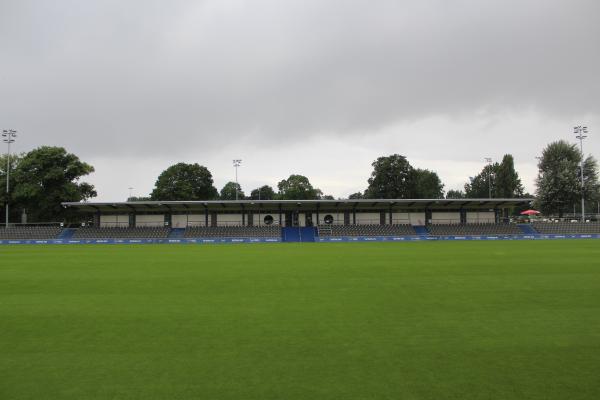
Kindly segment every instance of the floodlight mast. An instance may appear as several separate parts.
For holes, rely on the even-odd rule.
[[[240,159],[234,159],[233,161],[233,165],[235,169],[235,184],[236,182],[235,191],[235,199],[237,202],[238,198],[238,185],[239,187],[238,180],[238,167],[240,167],[242,160]]]
[[[574,133],[576,134],[576,138],[579,139],[580,143],[581,159],[580,165],[581,181],[581,218],[582,222],[585,222],[585,192],[584,169],[584,162],[583,141],[587,136],[588,130],[586,126],[574,126]]]
[[[2,134],[3,142],[7,143],[7,157],[6,180],[6,197],[5,210],[6,214],[5,223],[5,228],[8,228],[9,222],[9,191],[10,187],[9,183],[10,173],[10,149],[11,143],[15,142],[16,134],[16,130],[10,129],[8,130],[3,130]]]
[[[488,172],[488,180],[489,196],[490,200],[492,197],[491,176],[491,170],[492,162],[492,158],[488,157],[485,157],[484,159],[488,164],[489,165]]]

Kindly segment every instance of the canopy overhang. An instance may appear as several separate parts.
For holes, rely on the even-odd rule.
[[[353,211],[357,210],[370,211],[408,210],[410,211],[429,210],[441,211],[466,209],[477,210],[485,210],[529,206],[535,200],[531,198],[500,198],[496,199],[361,199],[353,200],[349,199],[337,200],[271,200],[211,201],[149,201],[127,202],[63,202],[62,207],[74,209],[83,213],[155,213],[159,212],[174,213],[232,212],[291,211]]]

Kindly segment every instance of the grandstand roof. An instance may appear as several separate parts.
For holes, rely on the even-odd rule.
[[[534,199],[530,198],[496,198],[492,199],[368,199],[310,200],[255,200],[223,201],[219,200],[209,201],[150,201],[128,202],[65,202],[61,204],[66,208],[74,208],[83,212],[141,212],[197,212],[214,211],[218,212],[237,211],[257,211],[266,210],[273,211],[280,210],[284,211],[299,210],[337,210],[342,211],[359,209],[364,210],[386,210],[390,209],[417,210],[430,209],[455,210],[463,208],[474,209],[481,209],[506,208],[516,206],[529,206]]]

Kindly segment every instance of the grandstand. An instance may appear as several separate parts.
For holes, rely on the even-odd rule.
[[[316,237],[330,238],[361,237],[369,238],[402,236],[447,235],[522,234],[517,226],[499,223],[507,219],[511,207],[528,206],[533,199],[361,199],[357,200],[291,200],[191,201],[151,201],[116,203],[63,203],[64,207],[74,209],[81,217],[81,221],[93,227],[76,229],[73,239],[128,238],[280,238],[285,241],[314,241]],[[302,235],[291,231],[299,229],[304,229]]]
[[[64,229],[56,225],[14,225],[8,228],[0,228],[0,240],[34,240],[57,239],[74,240],[149,239],[245,239],[289,241],[342,240],[346,238],[381,238],[387,240],[392,237],[460,237],[533,235],[600,234],[600,222],[536,222],[520,225],[508,222],[509,211],[515,207],[528,206],[532,199],[361,199],[357,200],[291,200],[191,201],[103,203],[63,203],[63,207],[70,208],[78,214],[81,227]]]
[[[200,240],[225,242],[234,239],[261,241],[323,241],[362,238],[366,240],[388,240],[393,237],[432,238],[447,238],[488,236],[593,235],[600,235],[600,222],[534,222],[530,224],[508,223],[509,209],[528,205],[532,199],[425,199],[362,200],[310,200],[218,201],[95,203],[63,203],[63,207],[75,209],[80,219],[80,228],[62,228],[57,225],[13,225],[7,228],[0,228],[0,242],[61,239],[67,241],[121,240],[135,239],[162,240],[183,239],[188,242]]]

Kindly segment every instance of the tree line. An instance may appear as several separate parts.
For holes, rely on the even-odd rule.
[[[94,186],[80,179],[95,171],[93,167],[61,147],[42,146],[25,154],[11,155],[10,193],[6,193],[5,185],[0,183],[0,198],[4,204],[9,198],[11,206],[10,221],[19,221],[22,213],[26,211],[29,221],[58,221],[69,217],[69,210],[61,207],[60,203],[66,201],[84,201],[97,196]],[[444,191],[444,185],[436,172],[412,166],[405,156],[396,154],[377,158],[372,164],[373,169],[364,190],[349,195],[348,199],[472,198],[504,198],[535,197],[525,192],[518,173],[515,169],[513,156],[507,153],[500,162],[490,163],[464,184],[463,190]],[[246,194],[240,185],[234,182],[227,182],[219,191],[214,185],[213,177],[208,168],[197,163],[178,163],[169,167],[160,174],[151,193],[145,197],[130,197],[129,201],[153,200],[157,201],[198,200],[233,200],[237,199],[266,200],[290,200],[335,199],[330,195],[324,195],[322,190],[313,186],[306,176],[295,174],[279,181],[276,188],[264,184]],[[571,211],[580,212],[579,200],[583,194],[587,203],[600,204],[600,185],[598,181],[598,166],[594,157],[588,156],[583,161],[583,185],[580,180],[582,155],[575,145],[561,140],[547,145],[539,158],[535,207],[547,215],[562,215]],[[5,183],[7,159],[5,155],[0,157],[0,182]]]

